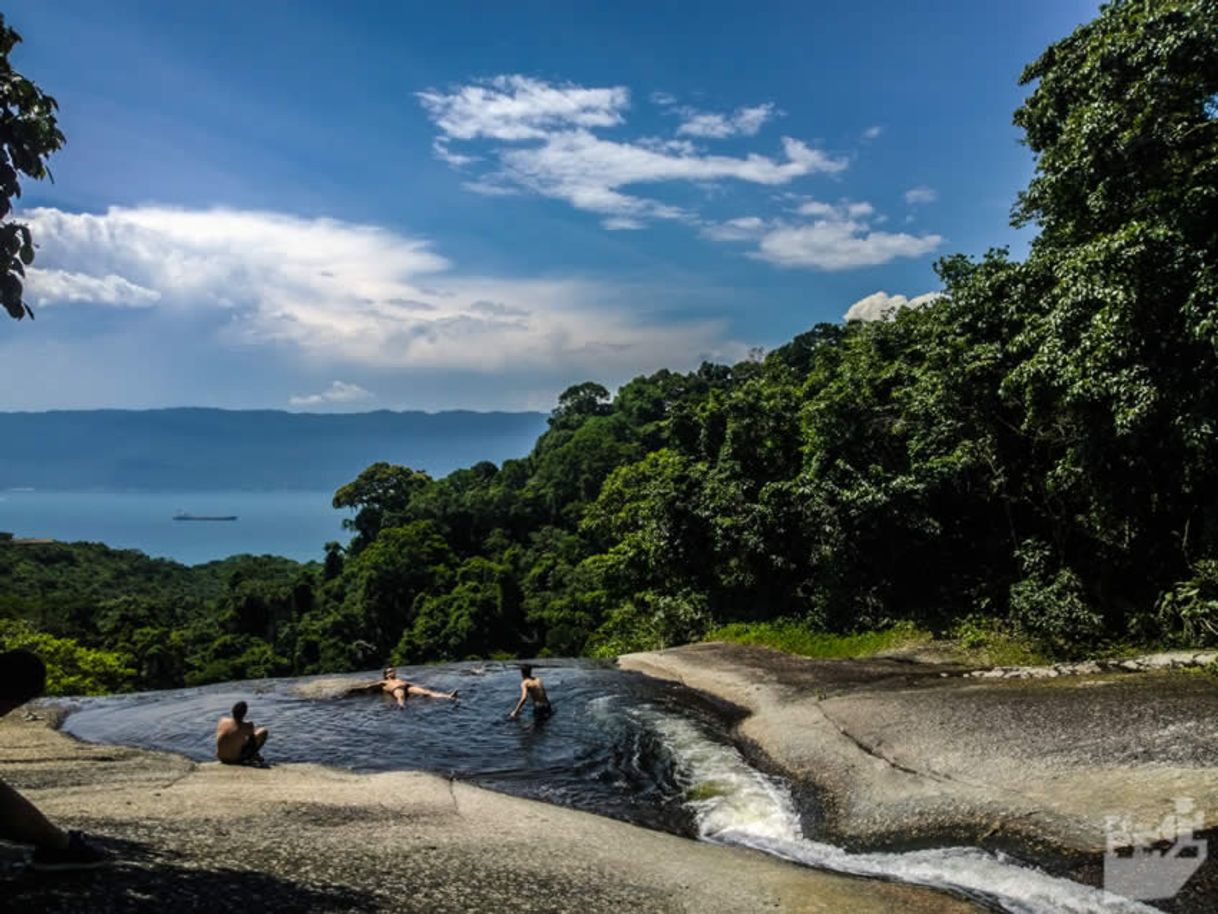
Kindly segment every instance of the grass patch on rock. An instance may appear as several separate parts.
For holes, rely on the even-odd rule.
[[[931,633],[907,622],[898,623],[886,629],[846,634],[838,634],[815,630],[796,620],[779,620],[770,622],[734,623],[713,629],[704,637],[705,641],[719,641],[768,647],[801,656],[823,659],[861,658],[929,642],[933,637]]]

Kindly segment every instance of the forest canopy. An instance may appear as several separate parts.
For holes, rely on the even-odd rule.
[[[938,632],[977,624],[1019,633],[1050,655],[1078,655],[1117,641],[1196,645],[1218,642],[1218,7],[1205,0],[1116,1],[1030,64],[1021,78],[1030,92],[1014,117],[1036,162],[1034,177],[1014,205],[1012,219],[1038,231],[1023,262],[1001,250],[940,260],[941,296],[874,321],[818,325],[760,358],[683,373],[662,370],[611,391],[591,381],[568,388],[529,455],[497,465],[486,461],[435,480],[414,469],[375,463],[335,494],[334,505],[352,511],[350,544],[328,544],[324,564],[244,557],[189,570],[76,547],[0,547],[4,636],[24,626],[118,654],[140,686],[370,667],[384,658],[413,662],[499,656],[606,654],[694,641],[722,624],[792,620],[813,631],[852,632],[909,621]],[[42,562],[136,563],[135,576],[57,578],[41,590],[30,585]]]

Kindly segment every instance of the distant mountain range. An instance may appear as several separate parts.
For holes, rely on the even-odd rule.
[[[497,462],[527,454],[546,425],[545,414],[456,411],[433,413],[380,411],[355,414],[311,414],[276,411],[236,411],[202,408],[28,412],[0,413],[0,489],[25,487],[60,490],[204,490],[333,489],[354,478],[366,465],[382,459],[439,475],[484,460]]]

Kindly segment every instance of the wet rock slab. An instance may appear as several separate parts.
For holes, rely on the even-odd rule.
[[[356,774],[313,765],[285,765],[263,770],[194,764],[175,755],[85,744],[15,714],[0,721],[0,774],[63,825],[86,829],[113,853],[117,862],[106,869],[75,874],[38,875],[25,866],[25,851],[0,844],[0,911],[217,911],[230,907],[252,911],[541,912],[840,912],[968,912],[974,906],[936,892],[815,872],[748,851],[703,844],[570,810],[504,796],[423,773]]]
[[[1079,670],[983,677],[959,667],[888,660],[815,661],[739,644],[704,644],[619,658],[621,667],[684,683],[745,709],[738,733],[778,769],[810,789],[821,801],[820,833],[829,839],[853,848],[902,848],[962,843],[1007,850],[1098,885],[1097,861],[1105,850],[1109,815],[1152,827],[1173,810],[1176,797],[1190,797],[1209,831],[1218,825],[1218,686],[1210,676],[1172,670],[1197,663],[1195,657],[1146,658],[1111,672]],[[1174,910],[1218,911],[1218,879],[1209,862]]]

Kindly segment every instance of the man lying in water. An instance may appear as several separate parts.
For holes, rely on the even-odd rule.
[[[269,767],[259,754],[269,734],[268,728],[256,728],[252,722],[245,719],[248,709],[246,701],[238,701],[232,708],[232,716],[220,718],[216,730],[216,754],[218,759],[225,764],[240,764],[261,767]]]
[[[543,719],[549,717],[553,711],[540,678],[533,676],[531,664],[522,664],[520,668],[522,680],[520,698],[510,715],[509,719],[515,719],[522,709],[526,701],[531,699],[534,719]]]
[[[365,693],[381,691],[385,694],[390,695],[396,700],[399,706],[403,707],[407,698],[412,696],[445,699],[456,699],[458,695],[457,689],[446,693],[430,689],[399,678],[395,667],[386,667],[383,672],[384,678],[376,682],[365,685],[354,687],[348,690],[347,694]]]

